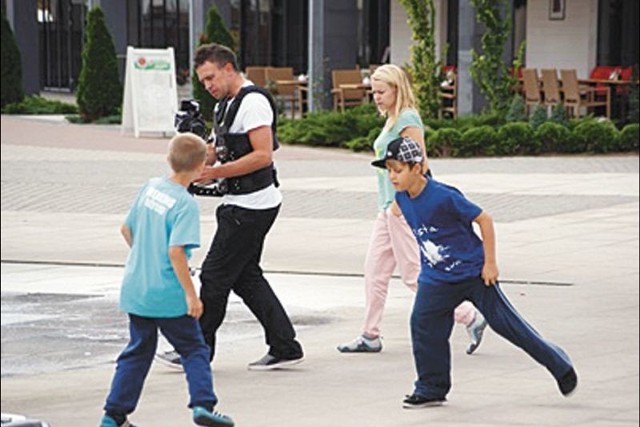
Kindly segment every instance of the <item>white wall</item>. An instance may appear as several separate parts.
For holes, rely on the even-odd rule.
[[[565,20],[549,20],[549,0],[527,0],[526,68],[554,68],[558,69],[575,68],[579,78],[587,78],[591,69],[596,65],[598,0],[566,0]]]
[[[390,63],[396,64],[401,66],[410,63],[410,46],[412,42],[412,33],[407,21],[408,19],[406,12],[398,0],[391,0],[390,5]]]

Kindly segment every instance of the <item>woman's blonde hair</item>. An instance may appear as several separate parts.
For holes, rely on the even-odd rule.
[[[179,133],[170,140],[167,159],[172,169],[175,173],[188,172],[194,171],[198,167],[205,161],[207,149],[205,142],[202,138],[192,133]]]
[[[396,122],[402,110],[408,108],[417,109],[415,98],[407,72],[397,65],[391,64],[385,64],[378,67],[372,75],[371,80],[385,83],[396,91],[396,101],[392,111],[385,111],[379,110],[382,115],[387,117],[388,119],[385,125],[385,129],[392,127]]]

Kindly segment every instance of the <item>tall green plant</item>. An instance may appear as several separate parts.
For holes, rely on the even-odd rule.
[[[119,78],[116,53],[113,41],[105,23],[103,10],[99,7],[95,7],[88,14],[87,18],[88,22],[86,31],[87,39],[82,55],[82,68],[80,73],[77,94],[77,104],[83,121],[90,122],[102,117],[117,114],[122,104],[122,88]]]
[[[506,112],[509,106],[512,95],[512,90],[516,83],[516,79],[503,59],[506,42],[510,34],[512,24],[509,0],[471,0],[471,4],[476,8],[476,20],[484,25],[485,31],[481,39],[482,53],[472,51],[472,63],[470,67],[470,74],[489,104],[491,111]],[[523,51],[523,46],[520,46],[519,56]],[[521,64],[515,63],[517,69]]]
[[[223,45],[235,51],[235,43],[233,37],[226,27],[216,6],[212,5],[208,11],[208,16],[205,33],[200,36],[199,46],[210,43],[215,43]],[[200,109],[203,115],[206,120],[212,120],[213,109],[217,101],[206,90],[199,80],[197,75],[194,70],[192,76],[192,90],[193,96],[200,104]]]
[[[8,104],[22,101],[24,94],[22,87],[22,80],[21,57],[13,32],[2,8],[1,17],[1,108]]]
[[[433,0],[400,0],[408,15],[414,43],[411,47],[411,58],[410,71],[417,100],[418,107],[423,117],[430,118],[437,117],[440,103],[438,92],[441,63],[436,60],[434,31],[435,17],[435,8]]]

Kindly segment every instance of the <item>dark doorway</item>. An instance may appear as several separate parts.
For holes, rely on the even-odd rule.
[[[83,31],[86,9],[83,1],[75,0],[38,0],[37,17],[39,30],[41,67],[40,72],[41,87],[47,90],[63,90],[73,91],[77,83],[81,67],[81,54],[83,46]]]
[[[638,24],[639,2],[635,0],[599,0],[597,65],[632,66],[639,63],[639,44],[640,32]]]

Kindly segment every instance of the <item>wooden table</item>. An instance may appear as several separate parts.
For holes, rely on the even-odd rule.
[[[594,79],[589,78],[585,79],[578,79],[578,85],[598,86],[601,85],[610,88],[611,106],[615,109],[612,113],[613,116],[624,119],[627,111],[627,104],[630,90],[630,86],[634,85],[636,86],[640,85],[640,80],[624,80],[602,79]]]

